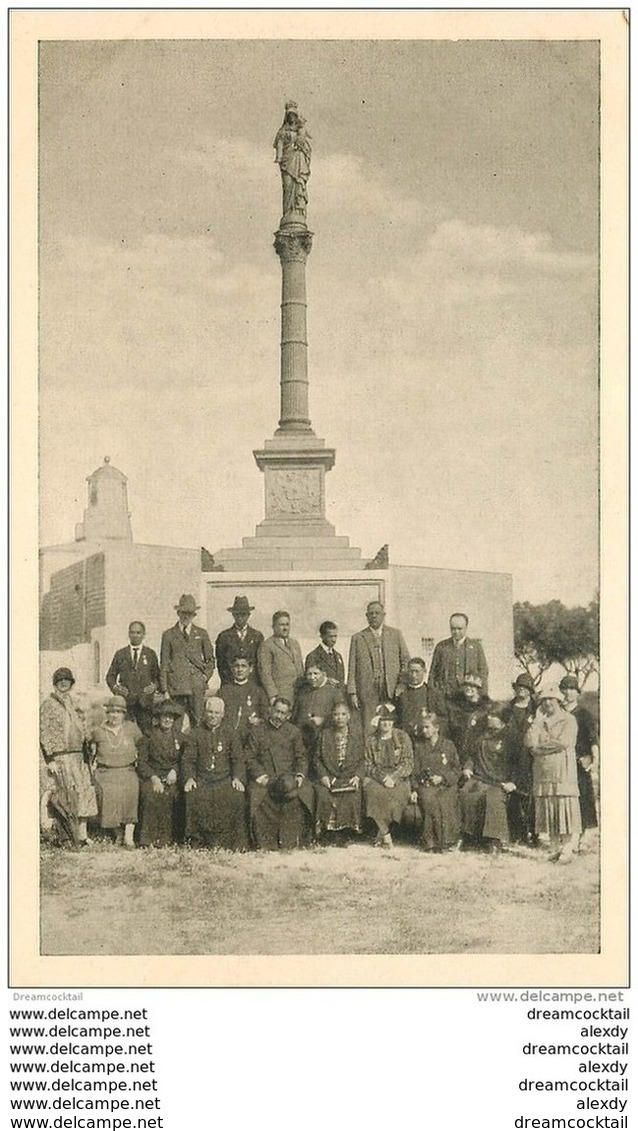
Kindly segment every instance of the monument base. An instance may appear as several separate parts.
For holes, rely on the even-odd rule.
[[[254,537],[243,538],[240,548],[223,548],[214,553],[215,562],[226,571],[268,572],[286,570],[309,570],[332,571],[362,570],[366,564],[361,557],[361,550],[350,546],[348,537],[337,537],[334,528],[325,518],[325,474],[335,463],[335,450],[326,447],[324,440],[315,436],[290,432],[281,432],[265,442],[264,447],[254,452],[257,465],[264,474],[265,518],[256,528]]]

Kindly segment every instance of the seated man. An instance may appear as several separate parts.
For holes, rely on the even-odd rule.
[[[314,789],[307,779],[308,765],[301,733],[290,721],[291,705],[285,698],[275,697],[267,721],[254,728],[249,735],[246,750],[249,776],[251,780],[250,793],[251,830],[257,848],[269,849],[301,847],[309,842],[314,820]]]
[[[338,627],[334,622],[327,620],[320,625],[319,630],[321,641],[319,645],[307,655],[305,662],[306,672],[310,665],[314,663],[319,665],[325,672],[330,681],[340,685],[345,685],[345,667],[343,658],[335,647],[338,634]]]
[[[241,744],[235,730],[224,722],[225,704],[219,697],[211,696],[204,701],[204,722],[191,729],[186,739],[183,760],[184,792],[186,796],[186,839],[195,844],[213,845],[239,851],[248,847],[247,839],[245,785],[245,766]]]
[[[217,695],[225,702],[225,721],[235,729],[244,747],[252,727],[267,719],[269,712],[269,704],[265,692],[254,680],[252,663],[247,653],[238,653],[231,663],[231,681],[222,684]]]
[[[461,818],[461,831],[465,846],[487,847],[491,853],[498,853],[509,838],[507,811],[507,798],[517,788],[511,779],[511,744],[500,710],[493,705],[488,708],[485,731],[477,736],[471,747],[462,772],[467,780],[460,792]]]

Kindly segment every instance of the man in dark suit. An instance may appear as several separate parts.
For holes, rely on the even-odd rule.
[[[467,638],[469,619],[465,613],[454,613],[450,619],[450,637],[436,644],[429,673],[428,689],[431,694],[431,709],[445,716],[447,704],[457,696],[463,687],[465,679],[470,676],[479,678],[484,696],[488,694],[488,666],[480,641]]]
[[[330,682],[345,686],[345,668],[342,656],[335,648],[338,632],[338,627],[334,622],[327,620],[322,623],[319,628],[321,643],[306,656],[305,665],[306,673],[311,665],[317,665],[325,672]]]
[[[106,682],[113,695],[118,695],[126,698],[128,717],[135,721],[142,732],[147,732],[152,724],[153,696],[159,686],[159,665],[156,653],[149,647],[143,645],[146,629],[142,621],[132,621],[128,626],[129,646],[116,650],[106,675]]]
[[[361,711],[364,733],[369,731],[370,723],[380,703],[391,701],[395,695],[400,675],[408,666],[410,655],[400,630],[385,625],[385,609],[381,602],[373,601],[368,604],[366,612],[368,627],[352,637],[349,658],[347,689],[352,708]]]
[[[188,713],[191,724],[198,724],[204,717],[204,696],[208,682],[215,668],[213,645],[206,630],[192,623],[199,608],[193,595],[183,594],[176,608],[178,622],[162,634],[160,656],[160,687],[165,696],[180,704]]]
[[[216,640],[215,651],[218,673],[222,684],[233,683],[232,663],[239,654],[248,659],[254,673],[257,668],[257,652],[264,639],[263,634],[248,624],[253,608],[246,596],[235,596],[234,603],[228,610],[233,616],[234,626],[221,631]]]

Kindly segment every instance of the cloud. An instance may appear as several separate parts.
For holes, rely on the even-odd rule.
[[[533,233],[514,226],[502,227],[483,225],[471,225],[460,219],[452,219],[440,223],[428,239],[426,253],[432,263],[440,265],[447,263],[450,269],[458,269],[464,266],[483,272],[503,270],[513,267],[550,274],[571,275],[592,271],[595,266],[595,257],[575,252],[559,251],[552,247],[551,238],[547,233]]]

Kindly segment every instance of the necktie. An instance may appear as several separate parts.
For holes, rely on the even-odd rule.
[[[133,648],[133,665],[135,671],[138,666],[139,652],[139,648]]]
[[[188,631],[186,626],[185,625],[182,627],[182,631],[184,638],[184,639],[187,643],[188,639]]]

